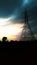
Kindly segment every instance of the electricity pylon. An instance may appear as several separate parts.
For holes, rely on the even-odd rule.
[[[21,36],[21,41],[33,40],[35,40],[34,34],[33,33],[29,24],[28,13],[27,14],[27,9],[25,7],[24,16],[24,24]]]

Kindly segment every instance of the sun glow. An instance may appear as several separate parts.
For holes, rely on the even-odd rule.
[[[0,27],[0,36],[2,33],[2,36],[6,36],[11,35],[9,34],[15,35],[21,31],[22,30],[19,23],[19,26],[15,24],[16,25],[13,24],[9,24],[11,25],[5,26]]]
[[[13,40],[18,40],[19,39],[23,28],[22,29],[23,24],[19,23],[15,24],[11,22],[10,23],[9,25],[6,20],[7,19],[4,20],[0,19],[0,23],[1,21],[0,26],[0,39],[5,36],[10,40],[12,39]],[[8,24],[8,25],[7,26],[7,24]]]

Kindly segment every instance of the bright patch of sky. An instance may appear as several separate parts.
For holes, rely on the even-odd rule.
[[[23,0],[22,7],[25,7],[29,5],[32,1],[30,0]]]

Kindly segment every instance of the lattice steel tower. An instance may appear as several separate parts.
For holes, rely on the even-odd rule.
[[[27,10],[25,7],[24,16],[24,24],[21,36],[21,40],[20,38],[21,41],[31,40],[35,40],[34,34],[33,33],[29,24],[29,20]]]

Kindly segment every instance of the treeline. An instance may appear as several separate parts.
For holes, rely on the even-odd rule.
[[[12,41],[14,40],[9,41],[8,42],[7,37],[3,37],[1,42],[1,39],[0,42],[0,46],[1,44],[4,45],[2,44],[9,45],[21,45],[28,44],[37,43],[37,40],[33,40],[27,41]]]

